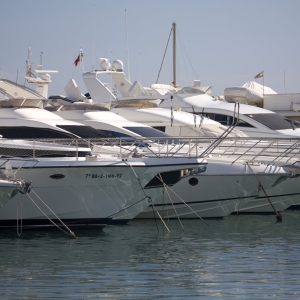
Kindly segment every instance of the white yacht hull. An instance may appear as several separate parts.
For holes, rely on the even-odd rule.
[[[292,178],[287,180],[272,188],[267,191],[267,194],[270,200],[277,211],[283,211],[293,205],[299,203],[300,193],[300,177],[295,177],[297,178]],[[254,199],[252,199],[247,203],[240,207],[236,212],[241,213],[273,213],[274,211],[268,200],[263,192],[261,191],[258,197]]]
[[[171,200],[165,190],[163,195],[156,200],[153,208],[150,206],[142,213],[137,216],[137,218],[154,218],[153,209],[157,211],[166,218],[177,218],[177,214],[181,218],[197,218],[198,216],[193,211],[197,212],[202,218],[210,218],[223,217],[233,212],[259,195],[259,189],[258,178],[266,190],[268,189],[283,177],[289,176],[282,168],[262,165],[252,166],[257,175],[249,173],[247,165],[224,163],[220,161],[210,161],[208,158],[208,163],[205,172],[192,176],[187,177],[172,187],[173,192],[168,190]],[[194,177],[198,179],[198,184],[194,186],[189,185],[189,180]],[[181,201],[179,197],[186,202],[188,206]]]
[[[29,169],[23,168],[17,172],[17,177],[27,181],[32,181],[33,191],[27,195],[17,195],[2,207],[0,211],[0,228],[15,228],[17,224],[16,219],[25,228],[53,227],[50,222],[34,204],[29,197],[46,213],[48,217],[57,223],[57,219],[36,196],[35,192],[67,226],[80,226],[93,225],[99,228],[103,227],[119,212],[126,212],[126,220],[131,219],[149,205],[149,200],[145,195],[141,186],[145,186],[157,173],[189,167],[198,166],[198,159],[164,159],[130,159],[126,162],[116,158],[93,161],[69,159],[64,158],[59,160],[47,159],[41,159],[36,165]],[[155,195],[156,188],[150,195]],[[17,167],[16,162],[11,166]]]

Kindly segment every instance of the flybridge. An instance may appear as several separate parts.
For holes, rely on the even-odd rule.
[[[51,77],[50,74],[55,74],[59,72],[55,70],[43,70],[42,67],[43,67],[42,62],[42,53],[41,51],[40,58],[40,63],[41,64],[37,65],[37,70],[32,70],[32,62],[30,61],[30,57],[32,54],[29,46],[28,51],[28,59],[26,62],[26,74],[25,79],[26,77],[27,82],[36,84],[38,85],[36,91],[37,92],[41,95],[46,98],[48,97],[48,86],[51,81]],[[37,74],[38,76],[35,75]]]
[[[47,99],[44,97],[36,91],[30,88],[16,83],[7,79],[0,78],[0,100],[2,100],[14,98],[31,98],[42,99],[40,98]]]

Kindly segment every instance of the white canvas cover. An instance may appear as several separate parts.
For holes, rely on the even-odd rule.
[[[263,103],[263,94],[277,94],[275,91],[270,88],[266,86],[264,86],[253,81],[250,81],[245,83],[242,87],[230,87],[225,89],[224,92],[224,96],[226,101],[231,102],[237,102],[247,104],[258,105],[262,105]]]

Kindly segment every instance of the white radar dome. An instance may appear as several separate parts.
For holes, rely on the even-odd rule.
[[[123,70],[123,62],[120,60],[115,60],[112,64],[112,68],[115,72],[116,71],[122,72]]]
[[[101,69],[106,71],[109,70],[110,70],[111,66],[110,62],[109,64],[109,59],[103,58],[99,58],[100,62],[100,67]]]
[[[42,80],[49,82],[51,82],[51,76],[48,74],[41,74],[40,77]]]

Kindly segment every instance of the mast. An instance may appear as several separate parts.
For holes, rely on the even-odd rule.
[[[125,19],[126,35],[126,40],[127,56],[128,72],[128,79],[130,82],[130,71],[129,58],[129,54],[128,39],[128,32],[127,21],[127,17],[126,8],[125,10]]]
[[[176,89],[177,86],[176,79],[176,24],[175,22],[172,24],[173,28],[173,85]]]

